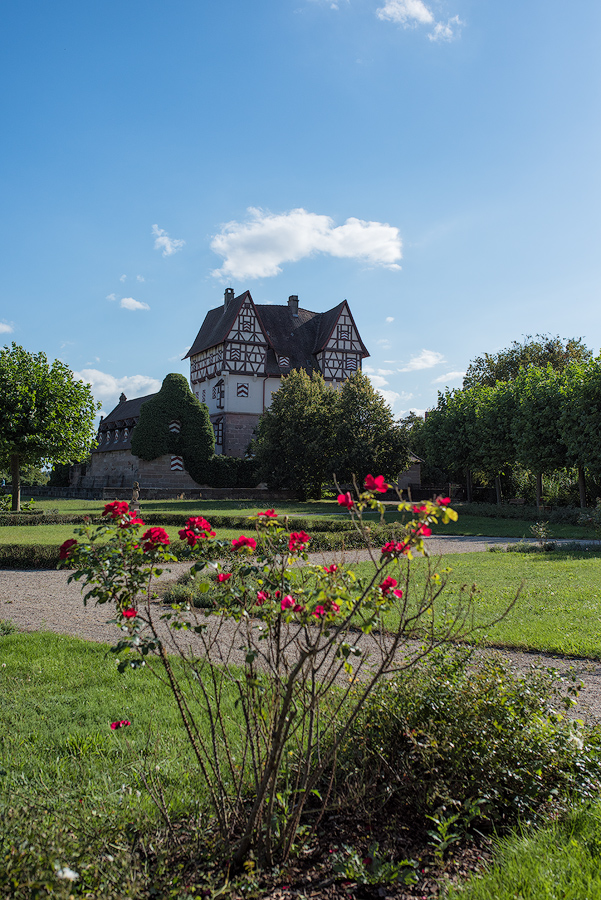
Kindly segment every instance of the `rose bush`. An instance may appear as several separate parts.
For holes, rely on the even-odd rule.
[[[368,697],[385,675],[407,671],[439,644],[468,634],[472,596],[467,593],[453,615],[436,615],[446,576],[429,563],[424,589],[416,593],[409,575],[409,563],[414,552],[425,553],[424,541],[434,523],[457,519],[446,498],[416,506],[401,502],[398,509],[415,517],[406,525],[402,540],[388,542],[378,551],[370,545],[369,527],[362,518],[365,508],[385,512],[377,496],[388,488],[382,476],[367,477],[364,491],[339,495],[373,560],[373,573],[363,578],[341,563],[317,564],[308,559],[311,536],[305,531],[289,533],[284,520],[271,509],[249,518],[255,536],[242,535],[230,542],[217,540],[209,522],[199,516],[189,518],[179,535],[200,590],[215,595],[214,609],[197,610],[182,602],[166,610],[151,600],[153,583],[173,557],[167,533],[160,527],[147,528],[123,502],[108,504],[101,524],[86,523],[76,531],[81,539],[64,543],[60,556],[76,568],[68,579],[84,581],[84,602],[113,603],[121,638],[112,649],[119,654],[119,670],[147,664],[170,686],[197,763],[206,781],[223,850],[236,868],[251,854],[262,864],[285,859],[294,845],[310,839],[329,797],[318,795],[318,787]],[[222,698],[233,690],[244,727],[231,730],[230,707]],[[180,663],[174,667],[170,653],[179,653]]]

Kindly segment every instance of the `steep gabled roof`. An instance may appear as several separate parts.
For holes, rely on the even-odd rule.
[[[226,339],[243,304],[248,296],[256,311],[256,308],[249,291],[245,292],[229,302],[227,306],[223,305],[209,311],[206,316],[194,342],[184,359],[188,358],[221,343]]]
[[[315,364],[314,355],[315,341],[320,315],[299,307],[297,316],[293,316],[288,305],[257,305],[257,310],[263,331],[269,342],[271,348],[267,355],[266,365],[268,374],[280,375],[282,370],[277,361],[278,355],[290,358],[290,369],[304,368],[311,372]]]
[[[282,371],[277,361],[278,355],[290,358],[290,368],[304,368],[310,371],[317,366],[314,355],[325,347],[345,306],[359,335],[346,300],[324,313],[317,313],[298,307],[298,315],[293,315],[289,305],[255,304],[248,290],[244,293],[230,301],[227,306],[223,305],[209,311],[192,346],[184,358],[188,358],[225,341],[245,300],[250,300],[268,344],[267,373],[279,375]],[[370,355],[359,336],[364,356]]]

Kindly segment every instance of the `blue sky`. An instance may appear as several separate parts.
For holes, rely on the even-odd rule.
[[[4,0],[0,60],[2,70],[1,219],[0,338],[60,358],[89,381],[107,413],[123,389],[128,397],[152,392],[169,371],[189,372],[182,360],[208,310],[222,302],[224,286],[250,290],[257,303],[282,303],[297,293],[302,306],[320,312],[347,298],[371,356],[366,368],[398,414],[435,405],[438,390],[459,385],[469,359],[538,332],[582,337],[597,354],[601,348],[600,184],[601,6],[597,0],[508,3],[490,0],[225,0],[216,4],[197,0],[99,2]]]

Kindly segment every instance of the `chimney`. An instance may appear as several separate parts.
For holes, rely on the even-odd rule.
[[[229,304],[234,298],[234,292],[233,288],[226,288],[224,294],[224,306],[227,310]]]
[[[298,295],[290,295],[288,301],[288,306],[291,313],[293,317],[298,317]]]

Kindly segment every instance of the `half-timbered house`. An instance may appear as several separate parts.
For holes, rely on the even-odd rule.
[[[232,456],[243,456],[261,414],[271,403],[272,394],[279,389],[281,378],[294,369],[304,369],[308,372],[319,371],[329,383],[340,383],[361,368],[362,360],[369,355],[358,331],[346,300],[323,314],[300,308],[297,295],[290,296],[287,305],[255,304],[249,290],[236,297],[232,288],[225,290],[224,305],[209,311],[186,357],[190,359],[190,381],[192,390],[200,401],[207,404],[216,436],[216,452]]]

